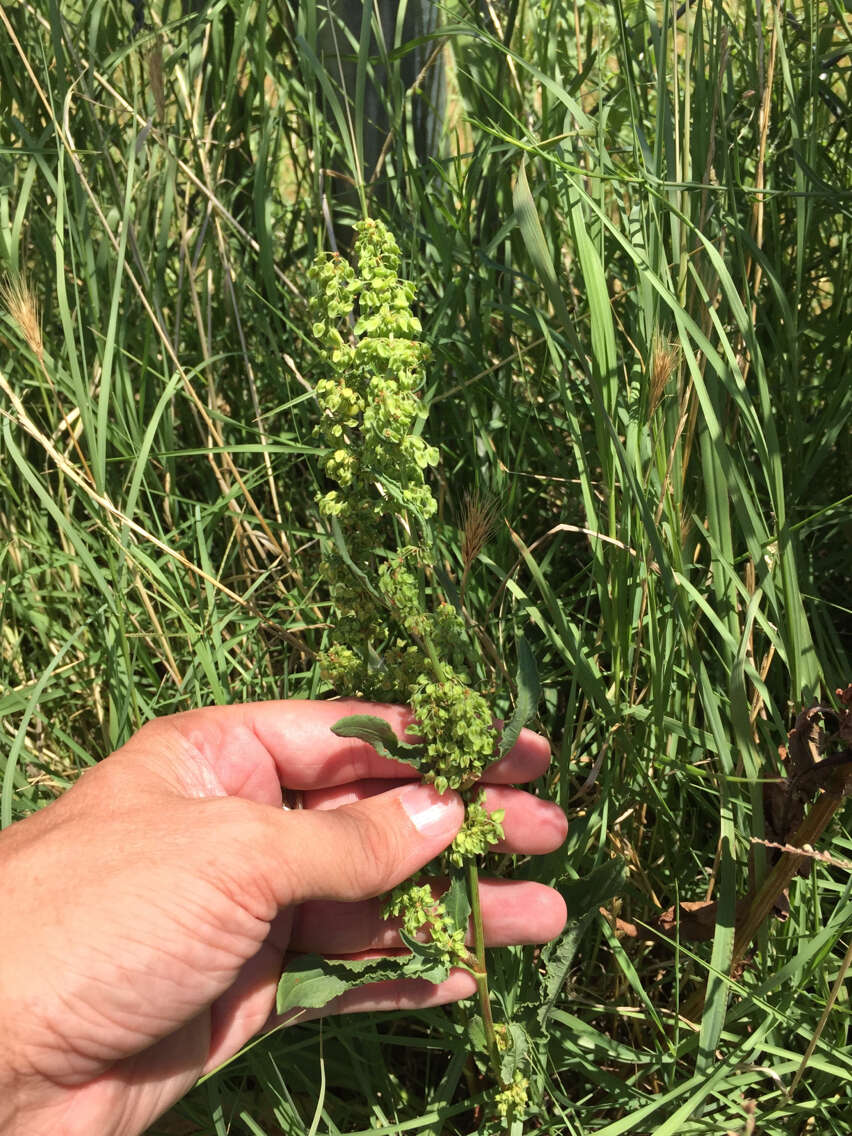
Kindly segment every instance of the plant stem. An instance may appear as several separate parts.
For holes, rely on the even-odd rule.
[[[479,891],[478,872],[475,860],[471,859],[466,866],[468,894],[471,906],[474,932],[474,950],[476,961],[476,969],[475,976],[484,1026],[487,1050],[495,1081],[500,1085],[501,1081],[500,1071],[501,1060],[491,1008],[485,957],[485,943]]]
[[[435,647],[428,635],[424,635],[422,641],[434,671],[435,677],[438,682],[442,681],[443,675],[443,671],[439,657]]]

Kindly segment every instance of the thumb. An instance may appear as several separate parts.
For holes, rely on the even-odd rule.
[[[413,874],[447,847],[462,825],[465,810],[460,796],[451,790],[439,795],[431,785],[411,784],[334,810],[276,811],[273,837],[268,844],[274,878],[269,881],[280,908],[312,899],[356,901],[380,895]]]

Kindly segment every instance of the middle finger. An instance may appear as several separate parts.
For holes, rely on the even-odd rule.
[[[296,952],[329,955],[349,955],[372,950],[392,950],[403,946],[399,937],[400,919],[387,920],[382,917],[383,899],[378,898],[357,903],[344,903],[317,900],[304,903],[295,911],[289,949]],[[566,919],[565,903],[560,894],[552,888],[530,881],[481,879],[480,884],[480,899],[486,945],[490,947],[542,943],[556,937],[563,929]],[[448,881],[435,878],[433,882],[436,897],[446,888]],[[470,932],[466,941],[471,942]]]

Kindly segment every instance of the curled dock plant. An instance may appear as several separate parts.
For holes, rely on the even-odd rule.
[[[410,952],[400,960],[368,960],[350,964],[310,958],[285,972],[279,990],[279,1008],[322,1005],[347,987],[385,977],[389,971],[441,981],[453,967],[463,966],[477,977],[485,1052],[501,1091],[498,1105],[505,1113],[523,1108],[520,1076],[505,1084],[501,1072],[504,1062],[491,1014],[479,904],[477,859],[502,837],[502,812],[488,812],[477,783],[488,765],[507,750],[534,709],[535,697],[518,699],[518,713],[500,737],[488,702],[473,686],[468,661],[473,650],[464,617],[443,593],[432,569],[434,544],[430,524],[438,505],[426,481],[426,471],[438,462],[438,452],[421,434],[426,414],[420,395],[429,353],[412,307],[415,286],[399,277],[400,251],[390,231],[379,221],[366,220],[355,226],[354,266],[336,253],[318,257],[311,271],[313,333],[321,347],[322,372],[315,389],[321,412],[318,431],[325,448],[321,462],[330,487],[318,497],[318,508],[330,531],[322,569],[331,602],[331,627],[319,663],[323,676],[339,694],[409,704],[416,719],[409,736],[400,739],[382,718],[354,715],[338,721],[334,732],[368,741],[383,755],[409,763],[440,792],[458,789],[466,802],[466,820],[444,860],[451,884],[442,897],[427,874],[397,887],[386,902],[385,916],[401,919],[401,939]],[[464,944],[469,918],[475,931],[472,951]],[[530,687],[528,664],[522,685]]]

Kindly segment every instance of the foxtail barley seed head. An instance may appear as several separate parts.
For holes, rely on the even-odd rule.
[[[40,311],[37,299],[25,275],[21,274],[6,279],[0,285],[0,300],[17,326],[29,346],[43,363],[44,350],[40,322]]]
[[[482,496],[477,490],[472,493],[466,492],[462,509],[460,526],[462,536],[461,549],[464,572],[468,572],[495,530],[500,514],[500,503],[498,498],[491,496]]]
[[[650,387],[649,392],[649,417],[653,415],[662,397],[671,376],[677,369],[680,359],[680,347],[675,343],[664,341],[660,336],[655,336],[652,348],[649,372]]]

